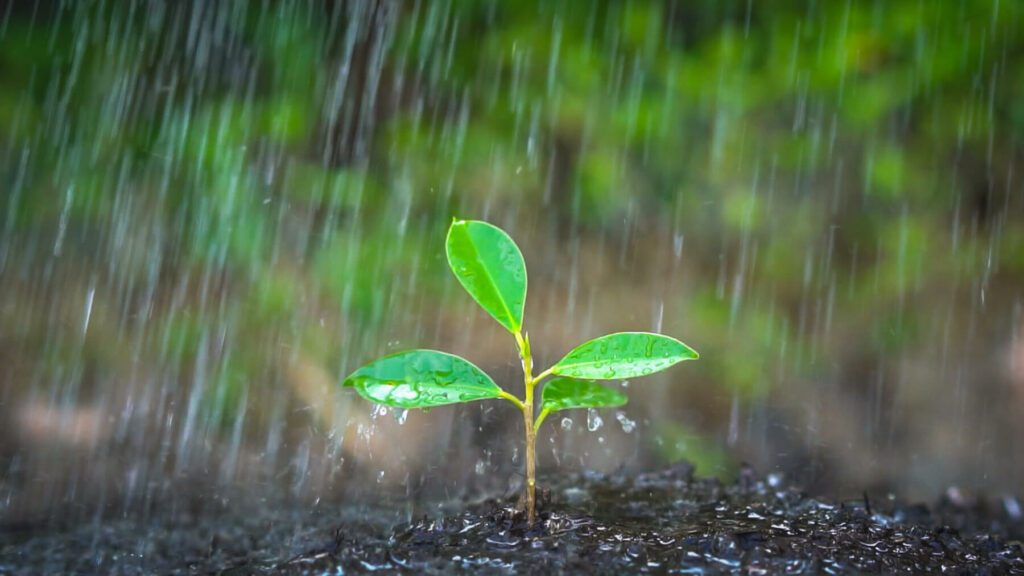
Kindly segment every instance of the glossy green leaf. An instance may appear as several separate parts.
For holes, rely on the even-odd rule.
[[[698,353],[681,342],[670,337],[652,333],[626,332],[608,335],[587,342],[574,349],[552,368],[552,374],[587,379],[618,379],[645,376],[665,369],[679,362],[698,358]]]
[[[616,407],[625,405],[629,399],[622,392],[588,381],[566,378],[555,378],[545,384],[542,394],[542,410],[552,411],[579,408]]]
[[[360,395],[374,403],[403,408],[424,408],[498,397],[502,391],[487,374],[465,359],[443,352],[428,350],[411,350],[383,357],[360,368],[345,379],[344,385],[354,387]]]
[[[455,220],[450,227],[446,241],[446,251],[449,264],[461,284],[478,303],[503,326],[513,334],[521,329],[527,287],[527,277],[524,259],[519,249],[509,235],[500,229],[486,222],[466,220]]]

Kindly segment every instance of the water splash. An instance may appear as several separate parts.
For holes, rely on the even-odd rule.
[[[628,418],[625,413],[621,411],[617,411],[615,415],[616,418],[619,422],[622,428],[623,432],[627,433],[631,433],[636,427],[636,422]]]

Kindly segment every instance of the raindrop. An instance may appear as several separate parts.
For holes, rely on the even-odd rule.
[[[636,422],[628,418],[625,413],[621,411],[616,411],[616,418],[621,425],[624,432],[628,434],[632,432],[636,427]]]
[[[1015,520],[1021,519],[1024,515],[1020,501],[1016,498],[1012,496],[1004,496],[1002,499],[1004,509],[1009,517]]]
[[[596,409],[591,409],[588,409],[587,428],[591,432],[597,431],[603,424],[603,420]]]
[[[84,317],[82,329],[83,334],[87,334],[89,323],[91,318],[96,289],[94,286],[90,286],[86,299]]]
[[[568,417],[563,417],[561,421],[561,428],[567,431],[571,430],[573,426],[573,420]]]

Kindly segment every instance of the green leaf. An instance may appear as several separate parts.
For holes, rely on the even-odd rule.
[[[383,357],[363,366],[345,379],[344,386],[353,386],[362,397],[378,404],[403,408],[424,408],[499,397],[502,391],[487,374],[471,363],[457,356],[433,350],[411,350]]]
[[[645,376],[665,369],[681,361],[698,358],[698,353],[681,342],[670,337],[652,333],[632,332],[626,332],[608,335],[586,342],[570,352],[551,369],[553,374],[586,379],[618,379]]]
[[[521,328],[527,288],[527,274],[522,254],[510,236],[500,229],[486,222],[466,220],[454,220],[449,229],[446,241],[446,251],[449,264],[461,284],[478,303],[503,326],[512,333],[518,333]]]
[[[542,409],[552,412],[566,409],[581,408],[616,407],[625,405],[628,399],[623,393],[592,382],[567,378],[556,378],[545,384],[542,394]]]

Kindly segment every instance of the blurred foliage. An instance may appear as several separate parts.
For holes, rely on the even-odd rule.
[[[669,462],[685,460],[693,464],[697,475],[705,477],[716,477],[725,482],[731,482],[736,478],[737,466],[729,455],[728,451],[709,442],[703,435],[675,422],[657,423],[654,428],[653,441],[663,459]]]
[[[147,318],[146,349],[157,364],[195,363],[203,345],[219,354],[209,369],[208,409],[219,423],[278,362],[304,348],[339,375],[379,345],[379,330],[394,324],[416,336],[431,333],[398,311],[433,311],[448,289],[438,260],[441,232],[452,215],[488,217],[558,233],[612,239],[635,227],[657,232],[666,243],[685,236],[686,262],[699,272],[674,324],[705,354],[697,378],[755,398],[768,394],[780,374],[820,370],[815,360],[852,346],[830,338],[837,329],[857,347],[882,354],[910,347],[926,334],[918,318],[933,311],[907,302],[936,286],[959,286],[998,274],[1024,278],[1024,206],[1012,170],[1024,132],[1024,67],[1020,4],[988,1],[696,2],[251,2],[82,2],[9,7],[0,32],[0,173],[8,188],[2,199],[0,275],[28,278],[44,274],[60,255],[123,301],[122,329],[140,312]],[[698,459],[723,469],[711,451]]]

